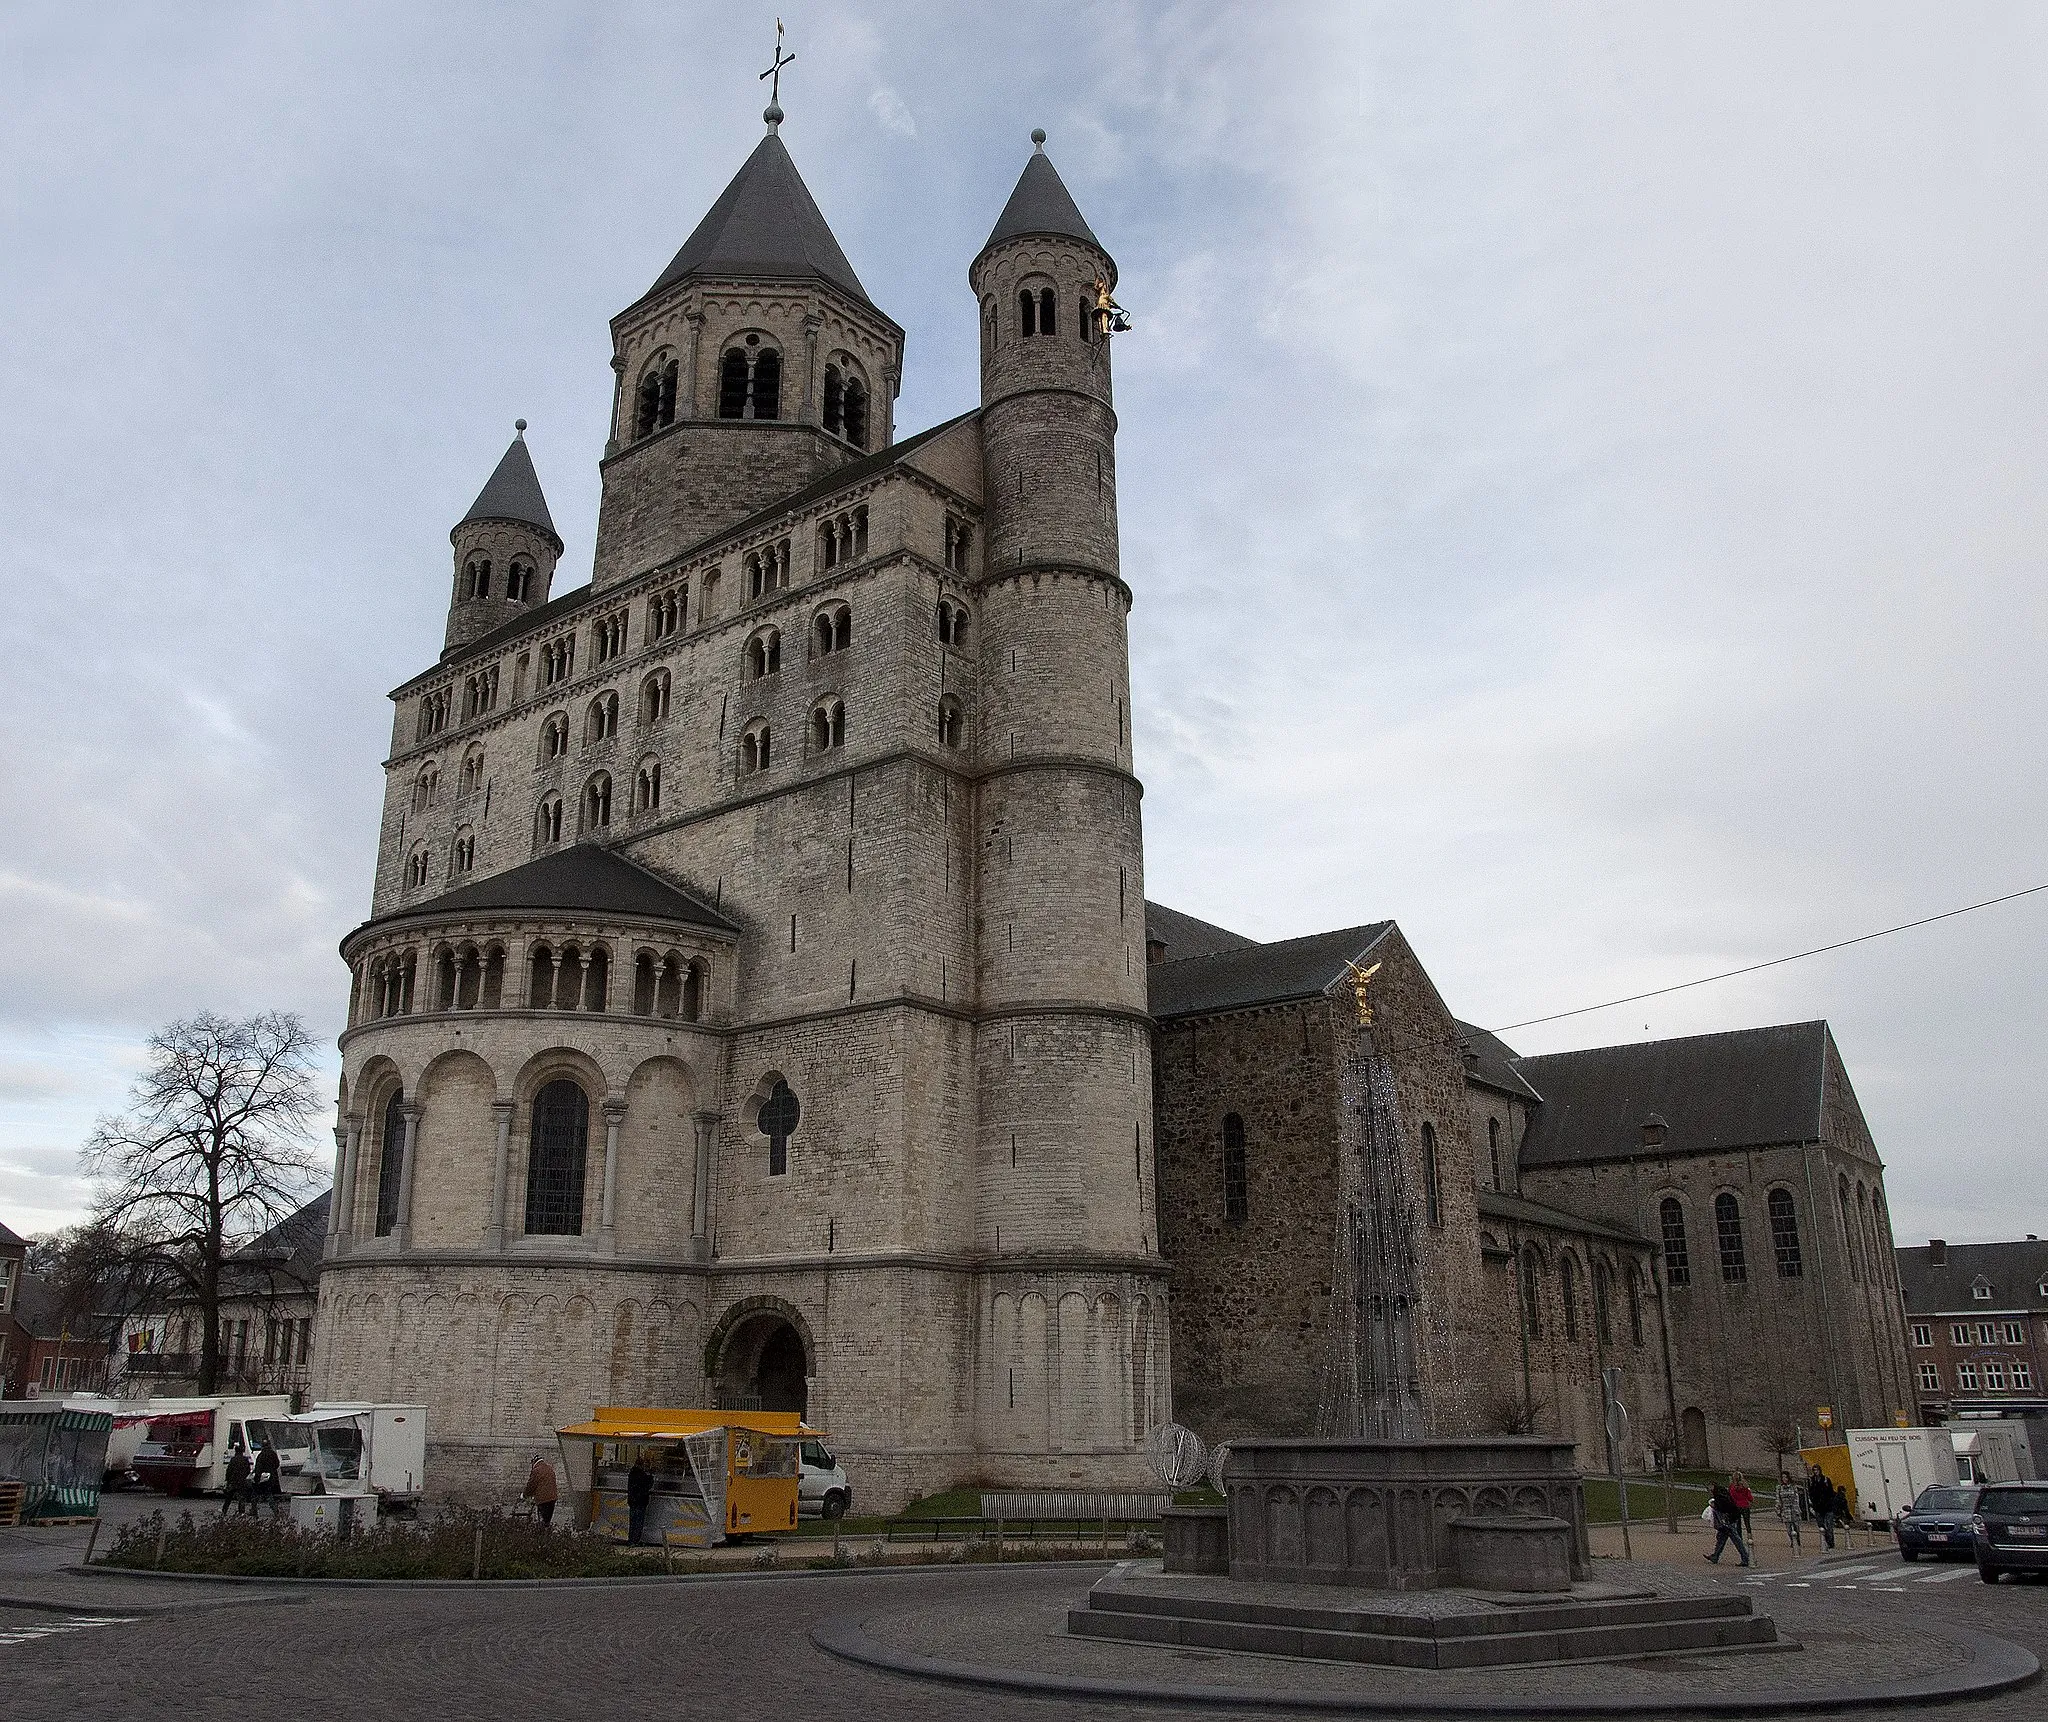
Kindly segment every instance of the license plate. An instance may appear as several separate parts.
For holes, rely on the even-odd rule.
[[[1950,1540],[1948,1532],[1929,1532],[1927,1540],[1931,1543],[1945,1543]]]
[[[2032,1525],[2013,1525],[2008,1527],[2008,1534],[2015,1537],[2026,1538],[2042,1538],[2048,1535],[2048,1527]]]

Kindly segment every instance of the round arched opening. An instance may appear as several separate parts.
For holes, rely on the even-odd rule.
[[[807,1356],[803,1338],[791,1322],[773,1311],[757,1311],[740,1321],[728,1335],[721,1353],[716,1386],[721,1408],[807,1413]]]

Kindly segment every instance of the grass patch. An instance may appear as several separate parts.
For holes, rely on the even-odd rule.
[[[1620,1519],[1619,1491],[1614,1479],[1588,1475],[1584,1480],[1585,1509],[1588,1523],[1618,1523]],[[1662,1519],[1665,1513],[1662,1477],[1628,1477],[1629,1517],[1632,1523]],[[1679,1520],[1696,1519],[1709,1500],[1709,1483],[1680,1481],[1675,1475],[1673,1482],[1673,1504]]]

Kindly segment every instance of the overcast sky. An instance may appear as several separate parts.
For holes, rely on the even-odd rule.
[[[973,405],[975,318],[964,274],[1023,164],[1033,124],[1121,271],[1120,491],[1150,895],[1263,939],[1394,916],[1460,1015],[1498,1026],[1708,974],[2048,881],[2042,738],[2048,573],[2048,10],[2035,5],[1571,5],[831,7],[781,0],[793,47],[784,138],[872,297],[909,331],[900,433]],[[294,1008],[331,1039],[346,1002],[336,940],[367,913],[391,688],[433,659],[450,586],[448,537],[521,417],[567,549],[561,585],[587,578],[611,385],[607,319],[644,291],[758,139],[773,10],[734,4],[12,4],[0,10],[0,539],[8,568],[0,762],[0,1219],[26,1234],[77,1216],[76,1150],[96,1112],[119,1105],[151,1027],[196,1009]],[[1828,1017],[1883,1152],[1900,1241],[2048,1233],[2045,895],[1828,957],[1509,1035],[1527,1052]]]

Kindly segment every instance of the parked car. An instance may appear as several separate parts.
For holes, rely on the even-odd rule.
[[[1972,1522],[1981,1490],[1975,1486],[1932,1485],[1922,1490],[1907,1510],[1896,1517],[1893,1529],[1902,1558],[1910,1563],[1926,1553],[1938,1558],[1957,1556],[1968,1559],[1976,1550]]]
[[[2004,1572],[2048,1571],[2048,1485],[2037,1483],[1992,1484],[1981,1490],[1972,1524],[1979,1575],[1985,1583],[1996,1583]]]
[[[805,1440],[800,1449],[799,1492],[799,1513],[803,1516],[821,1516],[829,1520],[845,1516],[851,1501],[851,1489],[843,1470],[832,1453],[816,1440]]]

